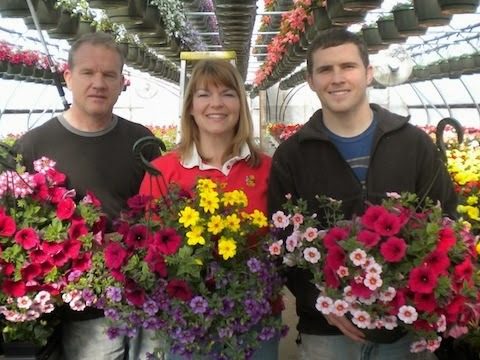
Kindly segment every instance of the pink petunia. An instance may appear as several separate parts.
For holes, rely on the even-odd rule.
[[[70,239],[63,242],[63,250],[67,257],[67,258],[72,259],[76,259],[79,255],[81,248],[82,244],[81,241],[77,240]]]
[[[387,212],[381,215],[377,220],[374,225],[374,229],[379,235],[384,236],[391,236],[395,235],[400,231],[401,225],[399,218],[395,215],[391,214]]]
[[[15,241],[24,248],[24,249],[29,250],[35,247],[39,244],[39,238],[37,233],[35,229],[28,227],[30,228],[25,228],[18,231],[15,235]]]
[[[328,249],[326,257],[326,264],[330,267],[336,271],[338,270],[340,266],[345,265],[346,258],[346,254],[344,250],[340,246],[336,246]]]
[[[128,254],[126,250],[122,246],[122,245],[116,242],[111,242],[113,243],[108,244],[104,251],[105,262],[106,266],[110,269],[119,269],[123,264]]]
[[[14,220],[14,219],[9,216],[2,214],[4,215],[0,215],[0,236],[5,237],[9,237],[13,235],[15,233],[16,229],[16,224]]]
[[[377,245],[381,238],[382,237],[378,234],[369,230],[361,230],[357,236],[357,240],[365,245],[366,247],[371,248]]]
[[[386,261],[392,263],[400,262],[404,258],[406,254],[407,248],[405,241],[401,238],[396,237],[391,235],[386,241],[381,244],[380,248],[380,252]]]
[[[87,234],[88,232],[88,228],[85,223],[86,222],[82,219],[74,219],[76,220],[72,220],[70,227],[68,230],[68,234],[70,239],[77,239],[82,236]]]
[[[158,249],[161,254],[166,255],[172,255],[176,253],[180,247],[182,238],[178,234],[175,229],[168,228],[163,230],[159,231],[154,234],[153,245]]]
[[[373,205],[375,206],[369,206],[362,217],[361,218],[361,223],[367,228],[372,230],[375,228],[375,224],[380,216],[387,213],[387,211],[384,207],[377,205]]]
[[[91,268],[92,264],[92,254],[89,252],[81,254],[78,258],[77,258],[73,260],[72,265],[72,270],[75,270],[83,272],[88,270]]]
[[[438,275],[433,273],[427,266],[422,266],[414,268],[410,273],[408,281],[408,285],[411,291],[421,293],[425,293],[427,294],[433,292],[437,285],[438,279]]]
[[[347,229],[340,227],[332,227],[326,234],[323,238],[324,245],[327,249],[334,246],[338,246],[338,242],[344,240],[348,237],[349,232]]]
[[[62,220],[67,220],[71,218],[75,211],[76,205],[74,201],[70,198],[64,198],[66,199],[62,199],[57,205],[57,208],[56,213],[57,217]]]

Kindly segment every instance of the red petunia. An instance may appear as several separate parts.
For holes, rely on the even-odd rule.
[[[387,213],[387,211],[384,207],[377,205],[373,205],[375,206],[369,206],[362,217],[361,218],[361,222],[366,228],[374,230],[375,224],[380,216]]]
[[[52,262],[53,262],[55,266],[60,267],[66,264],[69,260],[69,259],[63,249],[60,251],[52,256]]]
[[[0,215],[0,236],[5,237],[9,237],[13,235],[15,233],[16,229],[16,224],[14,220],[14,219],[9,216],[2,214],[4,215]]]
[[[437,249],[441,251],[447,252],[455,245],[456,241],[455,233],[453,229],[448,227],[443,227],[438,233],[438,240]]]
[[[400,231],[401,227],[400,219],[395,215],[389,213],[385,213],[380,216],[377,220],[374,225],[374,229],[379,235],[384,236],[391,236],[396,235]]]
[[[49,189],[51,201],[52,203],[57,204],[62,200],[63,200],[65,194],[67,193],[68,189],[67,189],[63,187],[56,187],[52,189],[52,188]]]
[[[71,218],[75,211],[76,205],[74,201],[70,198],[64,198],[66,199],[62,199],[57,205],[57,208],[56,213],[57,217],[62,220],[66,220]]]
[[[25,249],[28,250],[33,248],[37,246],[38,245],[40,240],[38,236],[36,231],[32,228],[26,228],[19,230],[15,235],[15,241]]]
[[[193,295],[188,285],[184,280],[176,279],[172,279],[167,285],[166,289],[169,296],[173,298],[177,298],[184,301],[187,301],[191,299]]]
[[[100,201],[92,192],[88,191],[87,190],[86,194],[82,200],[85,203],[91,204],[96,207],[100,207],[101,206],[101,202]]]
[[[49,260],[43,261],[40,265],[42,269],[42,274],[46,274],[52,270],[55,265]]]
[[[170,228],[165,229],[155,233],[153,242],[155,246],[161,254],[166,255],[170,255],[175,254],[178,250],[181,244],[181,238],[175,230]]]
[[[338,242],[347,238],[349,233],[347,229],[339,227],[333,227],[327,232],[328,233],[324,236],[323,241],[326,248],[330,248],[338,245]]]
[[[77,220],[72,220],[68,233],[70,239],[77,239],[82,236],[88,233],[88,228],[86,225],[84,220],[79,220],[75,219]]]
[[[142,224],[137,224],[130,227],[127,234],[125,238],[125,243],[129,246],[135,249],[140,249],[145,247],[147,242],[148,234],[148,227]]]
[[[367,230],[361,230],[357,236],[357,240],[366,246],[366,247],[371,248],[377,245],[381,238],[382,237],[378,234],[374,232]]]
[[[458,282],[465,281],[469,282],[471,279],[473,275],[473,266],[470,258],[466,258],[463,262],[455,266],[454,271],[455,282],[456,281]]]
[[[392,263],[399,262],[405,257],[407,249],[407,245],[403,239],[393,236],[387,239],[386,241],[381,244],[380,248],[380,252],[386,261]]]
[[[339,267],[345,264],[346,255],[344,250],[339,246],[335,246],[328,249],[326,257],[326,264],[334,270],[336,271]]]
[[[432,293],[416,293],[414,294],[414,298],[415,308],[418,310],[423,311],[431,313],[436,309],[437,305],[434,294]]]
[[[137,210],[144,210],[149,202],[152,200],[152,196],[142,195],[135,195],[127,200],[127,204],[129,208]]]
[[[145,292],[142,288],[137,288],[133,290],[126,290],[125,293],[126,298],[128,302],[129,302],[133,305],[138,307],[142,307],[145,302]]]
[[[30,264],[21,269],[22,279],[26,282],[28,282],[32,280],[36,277],[42,274],[42,269],[40,265],[38,264]]]
[[[2,291],[6,294],[13,297],[20,297],[25,295],[26,293],[26,286],[25,282],[21,281],[14,281],[6,279],[3,282],[2,287]]]
[[[271,308],[271,314],[274,315],[281,315],[282,311],[285,310],[285,304],[282,296],[278,296],[274,299],[270,299],[269,301]]]
[[[148,247],[147,253],[145,257],[145,261],[146,261],[151,271],[155,272],[160,275],[158,276],[165,277],[168,275],[166,262],[165,261],[164,257],[157,252],[154,248],[150,247],[149,249]]]
[[[335,271],[335,270],[326,264],[325,265],[323,269],[323,270],[326,286],[332,288],[337,288],[340,286],[340,282],[339,277]]]
[[[401,289],[396,291],[396,294],[392,301],[389,303],[390,309],[390,314],[395,316],[397,315],[400,308],[401,307],[406,304],[406,293],[405,291]]]
[[[438,279],[438,275],[434,273],[426,266],[415,267],[410,273],[409,276],[408,285],[411,291],[416,292],[423,293],[427,294],[433,292],[437,285]]]
[[[365,299],[369,298],[373,293],[373,291],[368,288],[363,283],[358,283],[354,281],[353,280],[350,284],[352,294],[358,297],[361,297]]]
[[[37,249],[32,251],[28,253],[31,262],[33,263],[40,264],[44,262],[48,257],[48,255],[41,249]]]
[[[72,269],[75,270],[83,272],[88,270],[92,267],[91,253],[83,253],[77,258],[73,261],[72,265]]]
[[[435,328],[434,324],[427,321],[423,319],[418,319],[412,324],[414,329],[418,331],[428,331],[435,330]]]
[[[111,242],[113,243],[108,244],[104,251],[105,262],[106,266],[110,269],[119,269],[123,264],[128,254],[126,250],[120,244],[116,242]]]
[[[456,321],[459,314],[463,309],[465,305],[465,297],[459,295],[454,298],[451,302],[444,307],[445,309],[447,322],[451,323]]]
[[[61,243],[53,242],[44,242],[41,244],[41,248],[46,254],[51,255],[53,255],[63,250],[63,246]]]
[[[63,251],[69,259],[75,259],[79,256],[82,244],[81,241],[77,240],[70,239],[63,242]]]
[[[58,185],[63,185],[66,179],[66,175],[63,173],[59,171],[52,168],[49,168],[46,175],[47,175],[48,179],[55,185],[60,186]]]
[[[435,250],[429,254],[427,256],[424,261],[424,264],[434,272],[434,273],[439,274],[443,273],[445,271],[449,268],[450,264],[450,260],[447,255],[444,251],[440,251],[437,247],[437,250]]]

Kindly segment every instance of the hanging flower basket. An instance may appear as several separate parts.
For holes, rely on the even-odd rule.
[[[333,25],[348,25],[362,21],[365,13],[358,11],[348,11],[344,9],[343,5],[341,0],[327,0],[327,11]]]
[[[370,27],[366,27],[362,28],[362,35],[369,51],[370,52],[377,52],[382,49],[387,48],[385,47],[389,46],[384,43],[383,42],[378,29],[376,26],[368,26]]]
[[[4,17],[19,17],[24,18],[30,14],[28,6],[26,0],[2,0],[0,3],[0,14]]]
[[[7,71],[8,67],[8,62],[4,61],[0,61],[0,73],[5,73]]]
[[[399,33],[405,36],[412,36],[424,34],[426,32],[426,28],[418,23],[418,19],[413,6],[409,5],[406,5],[399,7],[392,10],[396,27]]]
[[[80,22],[79,22],[76,34],[77,37],[80,37],[85,34],[92,33],[96,31],[96,29],[92,24],[90,21],[84,20],[80,20]]]
[[[12,75],[17,75],[21,73],[22,69],[22,66],[19,62],[18,64],[8,63],[7,70],[8,73]]]
[[[426,26],[440,26],[447,25],[451,19],[451,15],[447,15],[443,14],[437,0],[414,0],[414,5],[418,20],[419,24]]]
[[[79,24],[79,19],[76,15],[72,17],[70,13],[66,11],[62,11],[58,20],[57,26],[53,29],[48,32],[50,37],[57,38],[64,38],[73,37],[77,32]]]
[[[128,44],[128,51],[126,60],[129,62],[134,62],[137,60],[138,54],[139,47],[135,44]]]
[[[42,29],[49,29],[53,28],[57,25],[60,15],[60,11],[57,7],[56,9],[55,6],[56,1],[50,0],[39,0],[37,3],[35,8],[39,22],[42,26]]]
[[[471,13],[475,13],[477,8],[479,4],[479,0],[437,0],[442,12],[445,14],[452,14]]]
[[[397,43],[405,40],[405,37],[400,34],[395,25],[395,22],[392,16],[391,18],[382,18],[377,21],[378,30],[381,38],[383,42],[390,43]]]

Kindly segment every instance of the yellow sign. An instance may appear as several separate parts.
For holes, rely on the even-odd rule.
[[[180,60],[185,60],[190,61],[194,60],[213,59],[236,60],[236,51],[198,51],[196,52],[180,52]]]

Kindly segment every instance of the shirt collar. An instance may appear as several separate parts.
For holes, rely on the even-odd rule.
[[[199,154],[195,144],[193,144],[190,156],[185,158],[181,160],[181,165],[186,168],[192,168],[197,167],[201,170],[216,169],[221,171],[224,175],[228,175],[231,169],[236,162],[247,159],[251,155],[251,151],[245,142],[240,149],[240,154],[232,158],[225,162],[221,168],[210,165],[203,162]]]

